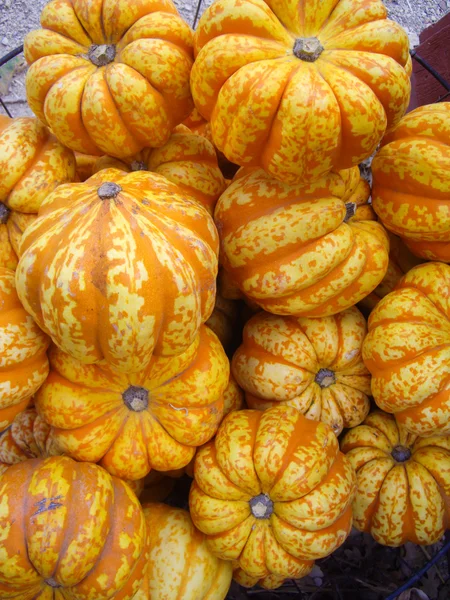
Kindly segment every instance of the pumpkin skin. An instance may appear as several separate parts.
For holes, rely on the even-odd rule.
[[[384,277],[388,264],[389,241],[384,228],[373,220],[375,214],[367,203],[370,193],[368,183],[360,178],[359,168],[329,174],[320,181],[302,187],[284,184],[271,177],[261,169],[242,168],[216,204],[215,221],[221,237],[221,263],[235,285],[251,300],[267,311],[276,314],[315,317],[332,315],[352,306],[372,291]]]
[[[166,143],[173,128],[188,116],[193,106],[189,85],[189,78],[193,60],[192,31],[181,18],[171,0],[141,0],[137,2],[122,0],[111,2],[80,0],[53,0],[43,8],[41,15],[42,29],[30,32],[25,38],[24,47],[25,57],[30,67],[27,73],[26,84],[28,104],[39,119],[48,125],[63,144],[75,151],[98,156],[105,154],[120,157],[134,155],[146,146],[158,147]]]
[[[446,262],[450,262],[450,102],[445,102],[420,107],[406,115],[394,129],[383,139],[382,147],[372,162],[373,184],[373,206],[383,224],[391,231],[400,236],[414,254],[422,258]]]
[[[379,410],[368,416],[364,424],[349,431],[342,440],[341,448],[357,472],[357,489],[353,505],[354,524],[357,529],[370,533],[378,543],[390,546],[398,546],[408,542],[426,545],[436,543],[450,525],[450,436],[437,436],[422,438],[407,432],[404,427],[398,424],[393,416]]]
[[[128,174],[114,169],[105,169],[83,183],[62,185],[49,196],[40,210],[39,217],[27,230],[22,239],[20,249],[22,255],[16,273],[18,292],[24,306],[59,347],[82,362],[93,363],[105,360],[116,369],[125,372],[137,372],[148,365],[153,354],[168,356],[184,352],[193,342],[201,324],[209,318],[214,306],[218,247],[218,235],[212,219],[204,208],[159,174],[140,171]]]
[[[230,413],[223,421],[214,440],[205,445],[197,451],[194,468],[194,481],[190,490],[190,513],[195,526],[206,534],[211,551],[220,558],[237,561],[238,566],[250,577],[264,578],[272,574],[279,577],[301,577],[310,572],[314,559],[328,555],[344,542],[350,530],[352,521],[351,506],[355,482],[355,475],[349,463],[339,451],[336,437],[328,426],[308,420],[294,408],[287,406],[276,406],[265,411],[243,410]]]
[[[25,409],[29,403],[31,397],[43,383],[49,371],[49,365],[46,353],[50,340],[38,327],[31,316],[23,309],[16,292],[14,281],[14,272],[4,268],[0,267],[0,432],[5,430],[13,421],[16,415]]]
[[[130,600],[142,581],[148,558],[148,542],[144,515],[136,496],[126,484],[96,465],[76,462],[67,457],[51,457],[46,459],[33,459],[11,466],[0,479],[0,491],[3,509],[0,518],[0,523],[3,533],[0,545],[2,560],[0,566],[0,593],[2,598],[19,598],[23,600],[45,600],[70,596],[74,600],[93,598],[100,600]]]
[[[76,167],[77,177],[77,181],[85,182],[85,181],[94,174],[95,165],[99,159],[98,156],[91,155],[75,152]]]
[[[224,393],[229,377],[229,362],[217,337],[206,326],[202,326],[193,344],[182,354],[175,357],[154,357],[148,366],[135,374],[122,374],[104,365],[85,365],[54,347],[49,350],[51,370],[48,378],[35,397],[36,410],[53,427],[52,436],[62,451],[79,460],[99,463],[111,473],[123,478],[133,480],[142,478],[154,468],[160,471],[174,470],[186,466],[195,454],[196,447],[208,441],[215,433],[223,416],[224,404]]]
[[[282,3],[271,0],[218,0],[202,14],[194,38],[196,58],[191,75],[191,88],[196,108],[210,123],[215,146],[231,161],[242,166],[258,166],[286,184],[316,180],[328,172],[352,167],[372,155],[387,128],[395,125],[405,113],[409,102],[410,84],[406,69],[409,61],[409,41],[406,33],[398,24],[386,19],[387,11],[381,0],[288,0]],[[312,51],[315,45],[320,55]]]
[[[313,319],[275,316],[262,312],[251,318],[245,325],[242,344],[233,356],[232,371],[238,383],[246,392],[245,399],[249,408],[262,410],[280,403],[292,406],[310,419],[319,420],[330,426],[336,435],[340,434],[344,427],[354,427],[363,421],[370,409],[370,374],[362,360],[362,344],[367,331],[365,319],[355,306],[334,316]]]
[[[421,436],[444,435],[450,433],[450,387],[449,376],[450,354],[450,315],[448,301],[450,294],[450,265],[430,262],[412,268],[398,283],[395,290],[382,299],[371,313],[368,323],[369,332],[363,344],[363,359],[372,376],[371,387],[373,397],[380,408],[390,413],[395,413],[398,422],[411,432]]]
[[[24,230],[37,219],[37,214],[32,213],[28,214],[10,210],[4,204],[0,203],[0,266],[9,269],[16,270],[19,259],[19,246]]]
[[[235,567],[233,571],[233,579],[242,586],[249,588],[257,585],[263,588],[268,590],[275,589],[279,587],[284,583],[285,579],[284,577],[270,574],[265,577],[261,578],[256,577],[252,577],[248,575],[241,569],[235,563]]]

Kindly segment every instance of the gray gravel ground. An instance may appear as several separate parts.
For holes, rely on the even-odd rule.
[[[39,27],[39,15],[47,0],[0,0],[0,56],[4,55],[21,44],[26,33],[31,30]],[[418,35],[424,28],[437,21],[445,14],[450,11],[450,0],[384,0],[391,18],[399,22],[408,32],[413,47],[418,44]],[[25,64],[22,72],[15,76],[9,90],[8,96],[2,96],[12,114],[18,116],[31,113],[26,105],[25,96],[24,78]],[[187,22],[192,25],[197,6],[197,0],[174,0],[180,12]],[[203,0],[201,6],[201,13],[213,0]]]

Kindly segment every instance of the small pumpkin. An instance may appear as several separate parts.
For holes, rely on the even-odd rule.
[[[285,577],[271,574],[266,576],[262,578],[249,576],[243,570],[239,568],[238,564],[234,561],[233,579],[240,585],[248,588],[253,587],[256,585],[263,588],[268,590],[275,589],[281,586],[285,582]]]
[[[19,247],[22,235],[26,228],[37,219],[37,214],[32,213],[28,214],[9,210],[5,204],[0,203],[0,266],[9,269],[16,270],[19,259]]]
[[[445,435],[450,433],[450,309],[448,299],[450,295],[450,266],[443,263],[432,262],[416,266],[403,277],[392,292],[383,298],[373,310],[368,321],[368,333],[363,345],[363,359],[372,376],[371,384],[372,394],[378,406],[389,413],[394,413],[399,423],[411,432],[421,436]]]
[[[424,438],[408,433],[402,425],[398,424],[393,416],[380,411],[376,411],[369,415],[363,424],[350,430],[342,439],[341,448],[357,473],[357,488],[353,504],[354,524],[357,529],[371,534],[377,542],[390,546],[398,546],[407,542],[429,545],[437,542],[450,525],[450,436],[435,436]]]
[[[95,166],[99,158],[98,156],[91,155],[75,152],[77,179],[82,182],[91,177],[94,173]]]
[[[351,508],[355,482],[354,472],[348,461],[339,451],[336,437],[330,428],[324,424],[308,420],[293,407],[280,405],[262,412],[253,410],[234,411],[225,417],[214,440],[206,444],[197,451],[194,468],[194,481],[191,485],[189,503],[192,520],[198,529],[206,534],[209,548],[219,558],[237,561],[238,566],[250,577],[261,579],[271,575],[279,577],[302,577],[312,569],[314,559],[326,556],[343,543],[351,528],[352,517]]]
[[[69,596],[74,600],[107,598],[111,600],[131,600],[141,584],[148,559],[148,542],[144,515],[136,496],[126,484],[96,465],[76,462],[67,457],[51,457],[46,459],[31,459],[12,466],[0,477],[0,496],[3,502],[0,517],[1,538],[0,543],[0,593],[3,598],[19,598],[23,600],[45,600],[49,598]]]

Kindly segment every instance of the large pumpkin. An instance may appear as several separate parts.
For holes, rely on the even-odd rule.
[[[141,584],[148,559],[148,542],[144,515],[136,496],[127,485],[96,465],[76,462],[67,457],[52,457],[45,459],[33,459],[11,466],[0,479],[0,496],[1,500],[0,527],[2,534],[0,541],[0,594],[2,598],[16,598],[22,600],[44,600],[69,597],[73,600],[84,600],[88,598],[116,600],[130,600]]]
[[[378,406],[389,413],[395,413],[398,421],[414,434],[425,436],[450,433],[450,281],[450,266],[443,263],[428,263],[412,268],[398,283],[395,290],[383,298],[371,313],[368,323],[369,332],[363,344],[363,359],[372,376],[371,386],[373,396]]]
[[[175,357],[154,357],[148,366],[133,374],[122,374],[102,365],[85,365],[54,347],[49,352],[51,370],[48,378],[37,394],[35,400],[37,411],[53,428],[52,437],[62,450],[78,460],[98,462],[113,474],[128,479],[141,479],[153,468],[162,471],[177,469],[187,465],[195,453],[196,447],[208,441],[215,433],[223,415],[224,407],[224,393],[229,377],[229,362],[217,337],[206,326],[202,326],[192,345],[182,354]]]
[[[29,106],[38,117],[49,126],[64,145],[78,152],[97,155],[106,154],[123,157],[135,154],[146,146],[159,147],[167,141],[173,128],[188,116],[193,106],[189,84],[190,71],[193,63],[192,31],[179,15],[172,0],[118,0],[111,2],[80,0],[52,0],[43,9],[41,15],[42,29],[31,32],[25,38],[24,51],[27,62],[31,65],[27,73],[26,86]]]
[[[278,179],[292,183],[315,180],[331,170],[348,168],[371,156],[387,128],[395,125],[404,114],[409,103],[410,85],[408,75],[410,71],[409,44],[406,32],[398,24],[386,19],[387,11],[381,0],[288,0],[284,2],[256,0],[218,0],[203,14],[194,37],[196,59],[191,76],[191,87],[196,107],[210,123],[215,146],[231,161],[242,166],[260,166]]]
[[[382,280],[387,270],[389,244],[387,235],[383,227],[373,219],[374,215],[367,203],[370,192],[367,182],[359,178],[359,168],[331,173],[317,182],[306,186],[282,184],[260,169],[246,168],[240,170],[217,204],[215,212],[215,221],[221,236],[221,261],[232,280],[246,296],[267,311],[277,314],[318,317],[337,313],[353,305],[371,292]]]
[[[373,182],[373,205],[382,222],[387,228],[401,237],[415,255],[428,259],[450,262],[450,102],[444,102],[421,107],[407,114],[400,122],[383,140],[381,149],[375,157],[372,164]]]
[[[328,426],[308,420],[294,408],[287,406],[276,406],[265,411],[243,410],[230,413],[221,424],[215,439],[198,450],[195,461],[194,472],[195,479],[191,487],[189,503],[191,516],[195,525],[206,534],[211,551],[220,558],[237,561],[237,565],[250,577],[261,579],[270,575],[285,577],[302,577],[311,570],[314,559],[326,556],[342,544],[350,531],[352,519],[351,504],[355,484],[353,468],[339,451],[336,437]]]
[[[105,169],[83,183],[62,185],[49,196],[41,209],[37,221],[28,228],[21,242],[20,250],[22,254],[16,273],[18,293],[26,309],[61,349],[87,364],[105,360],[119,370],[127,372],[140,370],[148,365],[153,353],[166,356],[182,353],[191,345],[201,324],[210,317],[214,305],[217,268],[218,235],[211,217],[204,208],[159,174],[140,171],[128,174],[114,169]]]
[[[246,402],[249,407],[262,410],[280,403],[287,404],[301,411],[306,417],[327,423],[338,436],[344,427],[353,427],[362,422],[369,412],[370,374],[364,365],[361,352],[366,330],[365,320],[357,308],[354,307],[334,316],[313,319],[276,316],[261,312],[250,319],[244,327],[243,342],[234,355],[232,363],[233,373],[238,383],[246,392]]]
[[[158,503],[151,503],[144,506],[144,513],[149,534],[150,551],[147,571],[140,589],[133,600],[224,600],[230,587],[232,576],[232,567],[231,562],[219,559],[210,552],[206,543],[205,535],[196,529],[187,511]]]
[[[450,525],[450,436],[438,436],[423,438],[408,433],[391,415],[377,411],[368,416],[363,424],[349,431],[342,440],[341,448],[357,472],[357,490],[353,504],[354,524],[359,530],[368,532],[380,543],[390,546],[399,546],[409,541],[418,544],[432,544],[438,541]]]
[[[6,429],[12,422],[17,414],[26,408],[31,397],[42,384],[47,376],[49,367],[46,351],[50,342],[49,338],[40,330],[31,317],[23,308],[17,295],[14,282],[14,272],[4,268],[0,267],[0,432]]]

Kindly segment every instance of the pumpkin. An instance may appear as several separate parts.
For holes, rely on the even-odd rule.
[[[105,360],[119,371],[136,372],[148,366],[153,353],[168,356],[185,352],[193,342],[201,324],[209,318],[214,305],[217,268],[218,236],[210,215],[179,188],[159,174],[140,171],[128,174],[114,169],[105,169],[84,182],[62,185],[49,196],[39,212],[39,218],[27,229],[20,246],[21,258],[16,272],[18,293],[25,308],[60,348],[82,362],[93,363]]]
[[[203,325],[193,343],[184,353],[175,357],[153,357],[149,365],[137,373],[125,374],[115,371],[107,365],[85,365],[53,346],[49,352],[51,371],[46,381],[36,395],[35,400],[37,411],[53,428],[52,436],[62,451],[80,461],[98,462],[112,474],[131,480],[143,478],[152,468],[162,471],[182,468],[188,464],[195,453],[196,447],[208,441],[215,433],[223,415],[224,405],[224,393],[229,377],[229,362],[218,339],[210,329]]]
[[[36,213],[44,200],[58,185],[75,180],[75,159],[73,154],[69,149],[64,147],[46,127],[35,118],[20,118],[12,119],[6,116],[0,115],[0,170],[2,174],[0,182],[0,202],[6,205],[10,209],[25,213]]]
[[[450,262],[450,102],[445,102],[420,107],[406,115],[394,129],[383,139],[382,146],[372,162],[373,184],[373,206],[384,225],[391,231],[400,236],[412,252],[417,256],[427,259]]]
[[[192,520],[198,529],[206,534],[210,550],[220,558],[237,561],[237,565],[249,576],[260,579],[272,575],[282,578],[304,576],[312,569],[314,559],[326,556],[343,543],[351,528],[352,517],[351,506],[355,482],[354,472],[348,461],[339,451],[337,439],[331,429],[325,424],[308,420],[293,407],[281,405],[263,411],[243,410],[230,413],[221,424],[214,441],[209,442],[197,451],[194,468],[194,481],[191,485],[189,503]]]
[[[144,513],[150,540],[150,554],[148,562],[148,568],[140,589],[133,600],[220,600],[224,600],[230,587],[232,575],[232,567],[230,562],[218,559],[209,551],[205,539],[205,535],[198,531],[193,524],[188,512],[179,508],[175,508],[159,503],[152,503],[144,506]]]
[[[384,277],[388,264],[389,241],[384,228],[374,220],[374,214],[367,202],[371,192],[368,183],[359,177],[359,169],[355,169],[332,173],[315,183],[303,186],[281,183],[259,168],[242,168],[216,204],[215,221],[221,236],[221,263],[233,283],[251,300],[265,310],[276,314],[319,317],[335,314],[352,306],[372,291]]]
[[[0,593],[2,598],[19,598],[23,600],[40,600],[68,597],[74,600],[84,600],[88,598],[118,600],[130,600],[141,584],[148,559],[148,542],[144,515],[136,496],[126,484],[96,465],[76,462],[67,457],[51,457],[46,459],[33,459],[11,466],[0,479],[0,496],[2,500],[0,523],[2,534],[0,542]]]
[[[172,0],[141,0],[137,2],[122,0],[106,3],[83,0],[52,0],[43,9],[41,15],[42,29],[30,32],[25,38],[24,47],[25,57],[30,67],[27,73],[26,84],[28,104],[39,119],[48,125],[63,144],[75,151],[99,156],[105,153],[119,158],[135,154],[147,146],[158,147],[166,143],[173,128],[188,116],[193,106],[189,84],[190,73],[193,62],[192,31],[179,15]]]
[[[233,571],[233,579],[241,586],[250,588],[256,585],[263,588],[268,590],[275,589],[281,586],[285,582],[285,577],[270,574],[265,577],[261,578],[257,577],[252,577],[247,574],[234,562],[235,567]]]
[[[77,176],[77,180],[83,182],[94,174],[95,165],[99,159],[98,156],[79,153],[80,152],[75,152],[76,168]]]
[[[0,267],[4,267],[8,269],[15,270],[17,266],[19,258],[19,247],[21,238],[25,229],[36,219],[37,215],[33,213],[28,214],[9,210],[5,204],[0,203]]]
[[[358,308],[354,307],[334,316],[311,319],[277,316],[261,312],[250,319],[245,326],[242,345],[237,349],[232,361],[232,371],[238,383],[246,392],[245,398],[248,407],[262,410],[280,403],[287,404],[299,410],[309,419],[320,420],[330,426],[336,435],[340,434],[344,427],[354,427],[363,421],[370,409],[370,374],[364,365],[361,352],[366,330],[366,323]]]
[[[4,431],[13,421],[16,415],[25,409],[29,403],[31,397],[43,383],[49,371],[49,366],[46,351],[50,342],[49,338],[40,330],[31,317],[23,308],[16,293],[13,271],[0,267],[0,432]]]
[[[379,410],[369,415],[363,424],[349,431],[342,440],[341,448],[357,472],[357,488],[353,506],[354,524],[357,529],[371,534],[377,542],[390,546],[399,546],[409,541],[418,544],[434,544],[441,538],[450,524],[450,436],[437,436],[422,438],[407,432],[403,426],[397,423],[393,416]]]
[[[161,174],[178,186],[185,193],[192,197],[212,213],[217,200],[226,187],[224,178],[218,166],[216,153],[213,146],[206,138],[191,132],[185,125],[179,125],[175,129],[169,140],[163,147],[155,149],[146,148],[138,154],[127,158],[120,161],[111,157],[105,156],[98,159],[94,167],[94,173],[106,168],[114,167],[128,172],[142,170],[147,170]]]
[[[450,313],[448,299],[450,295],[450,265],[431,262],[414,267],[398,283],[395,290],[383,298],[371,313],[368,323],[369,332],[363,344],[363,359],[372,376],[371,384],[372,394],[378,406],[389,413],[395,413],[397,420],[409,431],[421,436],[450,434]]]
[[[218,0],[202,14],[194,39],[196,58],[191,75],[191,87],[195,105],[204,118],[211,123],[211,131],[215,145],[231,161],[242,166],[260,166],[274,177],[289,184],[317,180],[329,171],[350,168],[370,156],[376,148],[387,128],[396,124],[406,111],[410,97],[409,66],[409,44],[406,32],[397,24],[387,19],[387,10],[381,0],[290,0],[280,3],[273,0]]]
[[[228,351],[233,348],[239,329],[239,322],[240,312],[238,303],[233,300],[228,300],[217,293],[215,303],[214,309],[206,324],[209,327],[216,333],[225,349]]]

